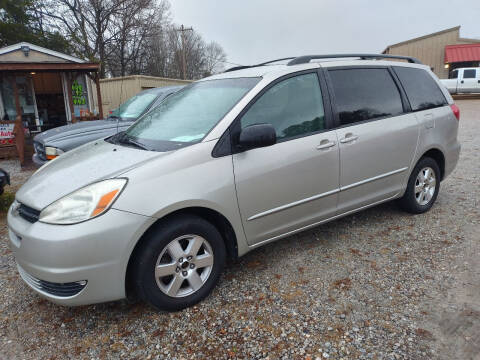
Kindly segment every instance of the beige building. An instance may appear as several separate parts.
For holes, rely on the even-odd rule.
[[[167,86],[186,85],[192,81],[186,80],[174,79],[141,75],[133,75],[124,77],[101,79],[100,84],[104,114],[108,115],[110,111],[116,108],[123,102],[141,91],[153,88]],[[94,105],[97,109],[99,104],[94,100]],[[93,99],[96,99],[96,92],[94,88],[94,94]]]
[[[382,52],[385,54],[411,56],[418,58],[421,62],[430,66],[436,75],[440,78],[447,78],[450,70],[460,67],[480,66],[480,39],[470,39],[460,37],[460,26],[458,26],[427,35],[390,45]]]

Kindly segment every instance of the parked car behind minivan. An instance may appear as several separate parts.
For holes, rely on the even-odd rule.
[[[102,120],[80,122],[51,129],[37,135],[34,139],[34,146],[35,152],[32,159],[36,165],[42,165],[62,154],[79,146],[95,140],[104,138],[125,130],[135,122],[140,117],[152,109],[168,96],[182,88],[182,86],[170,86],[166,87],[156,88],[146,90],[139,93],[130,98],[113,111],[106,119]]]
[[[195,82],[169,97],[123,133],[82,146],[49,163],[32,176],[17,193],[8,215],[10,243],[21,276],[30,287],[49,300],[66,305],[80,305],[120,299],[133,294],[160,309],[177,310],[195,304],[207,296],[217,283],[227,259],[239,257],[262,245],[383,202],[397,199],[404,210],[417,214],[428,211],[436,200],[441,182],[452,172],[458,160],[460,147],[457,137],[459,111],[449,94],[428,67],[410,57],[407,63],[377,60],[396,56],[359,54],[294,57],[286,66],[272,63],[239,68]]]

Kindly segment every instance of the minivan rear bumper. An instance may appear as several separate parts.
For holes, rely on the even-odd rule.
[[[64,305],[82,305],[117,300],[125,297],[125,284],[126,270],[130,254],[136,242],[155,219],[114,209],[110,209],[107,213],[94,219],[76,225],[52,225],[39,222],[31,223],[9,210],[8,217],[10,247],[15,257],[21,277],[31,288],[44,297],[56,303]]]
[[[445,154],[445,170],[444,179],[453,172],[458,162],[460,154],[461,149],[461,145],[458,141],[448,148]]]

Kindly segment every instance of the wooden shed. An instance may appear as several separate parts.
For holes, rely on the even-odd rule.
[[[96,101],[99,105],[98,109],[94,106],[93,89],[99,90],[100,84],[98,75],[99,63],[89,63],[84,60],[28,43],[23,42],[9,46],[0,48],[0,150],[10,147],[16,146],[23,164],[23,151],[24,135],[31,136],[44,130],[84,119],[103,118],[101,91],[95,91]]]

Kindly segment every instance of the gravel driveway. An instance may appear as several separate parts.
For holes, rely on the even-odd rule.
[[[394,203],[388,203],[290,237],[254,251],[229,266],[213,294],[197,306],[177,313],[158,313],[142,303],[132,304],[118,302],[73,308],[54,305],[37,296],[20,280],[8,245],[5,217],[0,218],[0,358],[10,359],[115,358],[160,358],[193,359],[207,358],[364,359],[480,359],[480,157],[480,100],[457,101],[461,109],[460,138],[463,146],[460,161],[454,173],[442,184],[437,203],[429,213],[415,216],[402,213]]]

